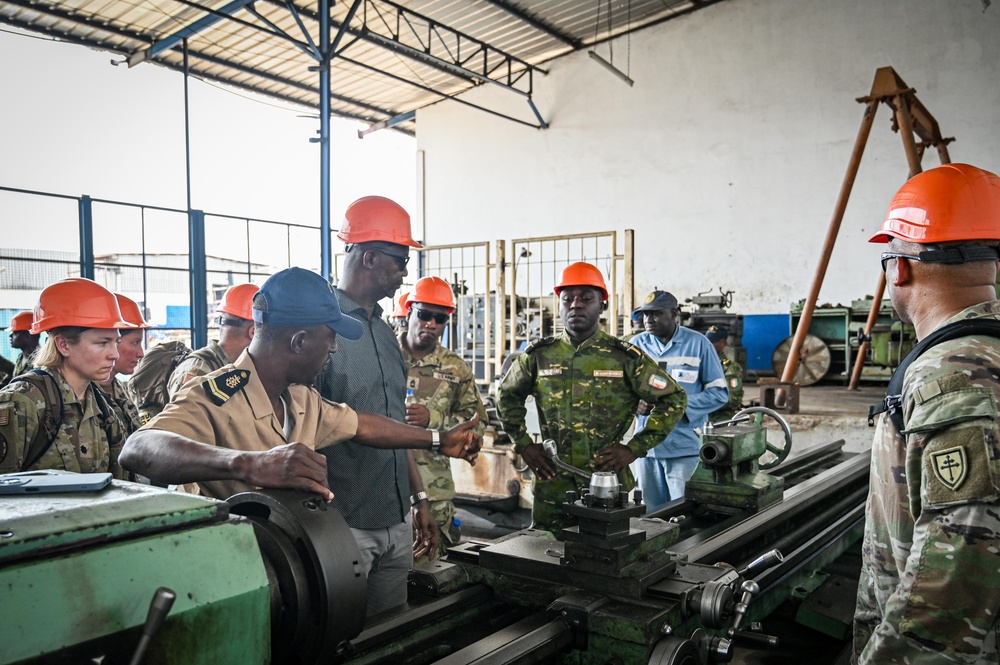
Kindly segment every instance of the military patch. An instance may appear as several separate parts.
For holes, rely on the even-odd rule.
[[[190,373],[186,373],[181,383],[181,385],[183,385],[187,383],[191,380],[201,375],[197,374],[195,374],[189,372]]]
[[[203,385],[208,396],[216,405],[223,405],[248,382],[250,375],[249,370],[233,370],[215,377],[209,380],[205,381]]]
[[[622,378],[624,374],[623,370],[594,370],[593,376],[597,377],[618,378]]]
[[[667,387],[668,383],[666,378],[657,374],[650,375],[649,384],[653,389],[663,389]]]
[[[644,354],[640,348],[628,342],[614,337],[614,341],[618,347],[637,358],[642,358]]]
[[[966,451],[963,445],[931,453],[931,464],[935,477],[944,485],[953,491],[958,489],[966,479],[968,470]]]
[[[410,389],[415,390],[419,387],[419,379],[413,376],[409,376],[407,382],[407,389],[410,390]]]
[[[13,414],[15,407],[14,403],[8,402],[0,405],[0,426],[4,426],[8,425],[10,416]]]
[[[538,376],[556,376],[562,374],[562,368],[549,368],[547,369],[540,369],[536,372]]]
[[[433,378],[446,381],[453,383],[457,383],[459,380],[457,376],[444,372],[439,372],[435,371],[433,374]]]
[[[729,387],[732,388],[737,388],[739,385],[740,381],[738,378],[734,377],[729,380]]]

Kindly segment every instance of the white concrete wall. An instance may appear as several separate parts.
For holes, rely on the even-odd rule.
[[[983,0],[732,0],[631,35],[630,73],[636,84],[630,89],[581,52],[546,64],[549,75],[536,78],[536,103],[551,127],[545,131],[526,128],[450,101],[418,112],[418,149],[422,151],[427,242],[442,243],[635,228],[637,297],[658,286],[682,298],[719,286],[735,290],[733,309],[747,314],[788,312],[789,304],[807,295],[865,108],[854,100],[869,93],[876,68],[892,65],[955,142],[949,146],[952,160],[1000,171],[1000,2],[984,9]],[[891,111],[883,104],[879,109],[819,302],[846,303],[871,293],[877,284],[879,247],[865,242],[881,221],[892,194],[905,180],[909,170],[899,135],[890,131]],[[527,116],[524,101],[496,88],[476,90],[467,98]],[[615,66],[626,69],[627,39],[614,41]],[[933,152],[923,159],[926,168],[939,163]],[[608,59],[607,44],[597,50]]]

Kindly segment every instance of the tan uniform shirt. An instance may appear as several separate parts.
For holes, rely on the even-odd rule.
[[[167,406],[141,429],[166,430],[202,443],[238,450],[261,452],[292,442],[299,442],[314,449],[318,449],[353,438],[357,434],[358,415],[347,406],[327,401],[312,387],[292,384],[283,395],[286,405],[286,419],[291,418],[290,434],[286,440],[283,426],[274,413],[269,399],[256,373],[252,358],[246,350],[234,364],[188,382]],[[224,499],[239,492],[256,489],[245,482],[232,480],[198,482],[203,495]]]

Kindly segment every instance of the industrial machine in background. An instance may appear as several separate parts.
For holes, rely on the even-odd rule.
[[[866,341],[866,352],[860,380],[887,382],[895,368],[915,344],[915,334],[913,326],[900,322],[888,298],[882,301],[869,336],[864,333],[873,302],[871,297],[853,301],[850,306],[817,306],[812,313],[809,330],[801,346],[795,381],[801,385],[811,385],[824,380],[847,383],[850,379],[860,343]],[[778,345],[771,357],[775,373],[780,375],[784,367],[802,316],[804,300],[792,305],[790,315],[790,336]]]
[[[729,332],[725,354],[745,368],[747,353],[742,343],[744,315],[727,311],[732,306],[732,297],[735,291],[725,290],[720,287],[718,295],[710,292],[702,292],[683,301],[694,305],[695,309],[689,312],[682,307],[680,324],[704,334],[713,326],[725,326]]]
[[[648,515],[640,494],[624,492],[613,474],[571,470],[588,478],[589,491],[567,496],[564,508],[578,523],[558,535],[526,528],[492,541],[472,540],[450,550],[445,560],[419,566],[411,573],[409,605],[365,621],[365,594],[354,540],[339,514],[312,494],[266,490],[237,495],[225,503],[122,482],[99,493],[17,497],[4,502],[7,519],[0,534],[0,583],[4,591],[0,663],[68,663],[359,664],[666,664],[700,665],[735,661],[763,649],[776,657],[786,645],[780,635],[809,634],[811,663],[833,662],[846,643],[851,613],[836,612],[835,590],[855,592],[845,570],[862,530],[868,459],[844,455],[839,441],[788,459],[790,437],[782,444],[768,443],[762,417],[775,413],[759,409],[705,431],[701,468],[689,497]]]

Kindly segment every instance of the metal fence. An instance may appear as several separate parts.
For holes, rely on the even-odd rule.
[[[56,281],[77,275],[90,278],[136,301],[153,327],[146,331],[147,345],[170,339],[201,347],[207,342],[215,306],[228,286],[244,282],[261,283],[274,272],[293,265],[320,272],[320,229],[304,225],[28,190],[0,186],[0,216],[5,230],[0,255],[0,325],[6,325],[17,312],[33,307],[42,288]],[[559,306],[552,290],[564,266],[576,261],[590,261],[600,268],[609,287],[609,311],[604,322],[609,334],[621,335],[633,304],[633,231],[625,230],[511,240],[513,261],[508,260],[507,241],[500,239],[476,243],[433,246],[418,249],[403,290],[408,290],[419,277],[439,276],[453,286],[457,308],[441,342],[472,365],[479,384],[489,384],[499,375],[505,357],[536,338],[560,333]],[[0,337],[0,353],[14,359],[6,334]],[[344,267],[342,253],[333,260],[333,283]],[[334,236],[330,246],[340,246]],[[389,315],[392,303],[384,303]]]

